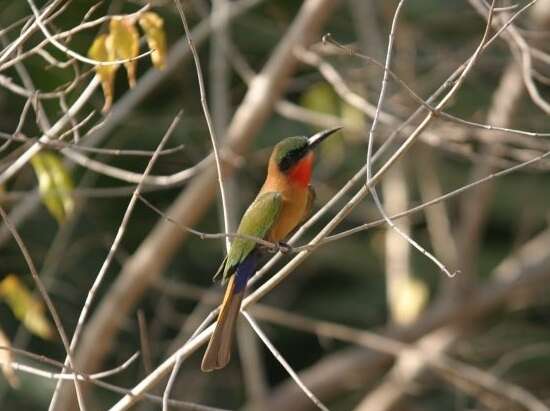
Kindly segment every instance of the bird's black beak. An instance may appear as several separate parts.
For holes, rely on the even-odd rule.
[[[309,150],[312,150],[319,144],[329,136],[338,131],[343,127],[336,127],[334,128],[333,128],[321,131],[308,138],[308,146]]]

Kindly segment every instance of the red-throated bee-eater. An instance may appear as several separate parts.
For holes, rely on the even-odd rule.
[[[283,240],[300,224],[308,217],[315,195],[310,183],[314,158],[313,149],[327,137],[340,129],[340,127],[322,131],[310,137],[288,137],[275,146],[269,160],[266,180],[256,198],[246,211],[238,227],[237,234],[260,238],[278,244]],[[228,254],[215,277],[222,274],[222,282],[228,282],[216,325],[203,358],[201,367],[203,371],[210,371],[225,367],[229,361],[235,325],[248,280],[255,272],[260,254],[265,247],[250,238],[236,237],[232,243]]]

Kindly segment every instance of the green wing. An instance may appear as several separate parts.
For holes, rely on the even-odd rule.
[[[246,211],[242,219],[238,228],[237,233],[260,238],[265,238],[271,228],[276,222],[282,207],[282,194],[278,192],[269,192],[259,195]],[[223,266],[223,281],[227,280],[230,275],[232,275],[235,269],[258,245],[256,241],[240,237],[236,237],[232,242],[230,250]]]

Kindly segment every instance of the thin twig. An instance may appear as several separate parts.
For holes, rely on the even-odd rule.
[[[39,139],[25,136],[21,132],[16,130],[13,134],[7,134],[0,131],[0,138],[3,139],[20,142],[36,142],[50,149],[56,149],[69,147],[75,150],[97,154],[115,156],[133,156],[152,157],[154,150],[122,149],[108,148],[98,148],[57,140],[51,140],[48,142],[39,142]],[[162,150],[158,155],[163,156],[173,154],[181,151],[185,149],[185,144],[180,144],[174,147]]]
[[[271,251],[280,250],[286,251],[289,247],[284,247],[279,244],[268,241],[262,238],[246,234],[238,233],[206,233],[183,225],[162,211],[141,195],[139,195],[140,200],[148,207],[160,216],[185,231],[197,236],[201,239],[223,239],[227,238],[229,239],[240,238],[253,241],[271,250]]]
[[[185,32],[188,44],[194,60],[199,87],[201,104],[207,125],[212,145],[216,167],[218,181],[221,199],[224,224],[224,231],[228,232],[228,219],[226,199],[225,190],[223,182],[223,174],[215,132],[208,106],[202,71],[200,61],[195,47],[192,38],[181,2],[181,0],[174,0],[180,16]],[[229,252],[230,244],[229,239],[226,238],[225,244],[226,246],[226,252]]]
[[[280,364],[281,364],[304,393],[314,404],[318,408],[324,411],[329,411],[327,407],[306,387],[297,374],[288,363],[272,343],[252,317],[245,311],[240,311],[249,323],[254,331],[260,338]]]
[[[147,324],[143,310],[139,310],[137,314],[138,323],[139,331],[140,344],[142,355],[144,370],[146,374],[150,373],[152,369],[151,350],[148,329]]]
[[[64,148],[59,151],[70,160],[84,167],[96,172],[125,182],[138,184],[142,179],[142,175],[138,173],[116,167],[91,158],[75,150],[68,148]],[[199,171],[205,168],[208,164],[210,160],[208,156],[195,165],[170,175],[163,176],[161,175],[148,175],[143,181],[145,185],[153,185],[161,187],[167,187],[181,184],[193,176]]]
[[[63,379],[74,379],[75,377],[83,381],[88,381],[100,379],[115,375],[125,370],[139,357],[139,352],[134,353],[134,354],[121,364],[111,369],[88,375],[84,373],[80,373],[73,370],[69,373],[57,373],[56,376]],[[58,367],[63,368],[63,363],[50,358],[43,355],[39,355],[25,350],[9,347],[0,346],[0,350],[6,350],[18,355],[33,359],[33,360]]]
[[[162,402],[162,411],[169,411],[168,407],[170,394],[177,378],[177,375],[183,360],[182,357],[178,357],[175,362],[171,373],[170,374],[167,384],[163,393]]]
[[[32,101],[34,97],[29,97],[25,103],[20,116],[19,115],[19,120],[15,130],[12,134],[7,136],[7,141],[0,146],[0,153],[8,148],[9,146],[16,138],[21,131],[25,123],[28,112],[33,102]]]

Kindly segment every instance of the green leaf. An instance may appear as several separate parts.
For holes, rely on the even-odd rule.
[[[58,222],[60,225],[64,222],[66,218],[70,216],[74,210],[74,201],[72,195],[74,187],[72,179],[68,171],[60,159],[56,154],[47,151],[43,151],[32,157],[31,164],[38,179],[41,198],[43,203]]]

